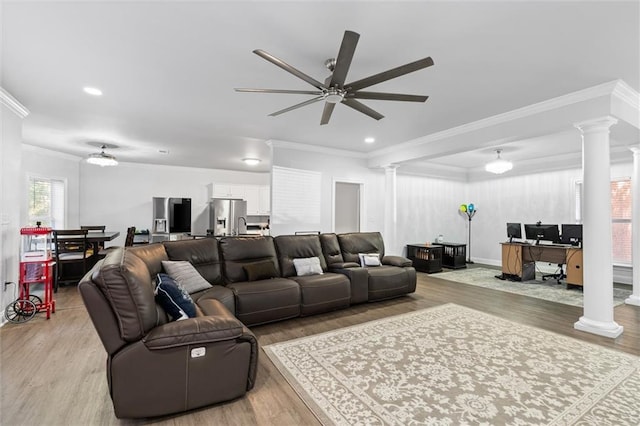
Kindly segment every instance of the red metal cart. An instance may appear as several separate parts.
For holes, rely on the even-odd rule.
[[[53,269],[55,262],[52,257],[51,242],[52,228],[40,227],[22,228],[20,232],[22,237],[20,264],[19,295],[17,300],[7,306],[5,310],[5,317],[8,321],[16,323],[26,322],[32,318],[39,312],[46,312],[48,320],[55,311],[55,301],[53,297]],[[31,286],[42,283],[43,289],[42,298],[32,292]]]

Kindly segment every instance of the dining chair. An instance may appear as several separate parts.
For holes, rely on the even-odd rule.
[[[125,239],[125,247],[129,247],[133,246],[134,242],[135,232],[136,228],[134,227],[130,227],[127,229],[127,233]]]
[[[106,229],[106,225],[80,225],[80,229],[88,231],[88,237],[94,232],[104,233]],[[94,254],[100,258],[104,258],[107,253],[104,242],[102,242],[93,244]]]
[[[84,229],[71,229],[67,230],[53,230],[55,252],[56,270],[54,288],[55,293],[61,284],[68,283],[77,283],[87,273],[87,259],[94,253],[88,242],[87,237],[88,230]]]

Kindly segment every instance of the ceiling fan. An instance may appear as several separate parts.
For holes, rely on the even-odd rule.
[[[352,31],[345,31],[337,58],[325,60],[325,65],[332,73],[323,83],[313,78],[274,56],[260,49],[255,49],[254,53],[315,87],[318,90],[297,90],[236,88],[236,92],[295,94],[315,95],[316,97],[268,115],[276,116],[319,101],[326,101],[321,119],[320,125],[327,124],[337,103],[341,103],[350,107],[377,120],[383,119],[383,115],[363,104],[358,99],[422,102],[427,100],[429,96],[404,94],[362,91],[360,90],[400,76],[429,67],[435,63],[428,57],[352,82],[345,84],[346,79],[360,35]]]

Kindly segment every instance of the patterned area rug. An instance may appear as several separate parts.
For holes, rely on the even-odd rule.
[[[640,421],[640,358],[532,327],[526,326],[454,304],[448,304],[264,347],[266,353],[300,396],[324,425],[409,425],[413,424],[446,425],[639,425]]]
[[[502,274],[499,270],[478,267],[434,274],[432,277],[478,286],[527,296],[569,305],[583,307],[583,293],[581,289],[575,287],[567,289],[565,284],[557,284],[555,280],[551,280],[543,281],[539,279],[522,282],[518,282],[498,279],[496,276]],[[614,287],[613,291],[614,299],[614,306],[623,304],[625,299],[629,297],[632,293],[631,289],[626,289]]]

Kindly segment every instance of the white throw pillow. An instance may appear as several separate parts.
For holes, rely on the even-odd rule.
[[[360,263],[362,267],[366,267],[379,266],[381,265],[379,255],[378,253],[359,253],[358,255],[360,259]]]
[[[296,270],[297,276],[320,275],[324,273],[321,267],[319,257],[312,257],[310,258],[303,258],[293,259],[293,263]]]
[[[167,274],[172,278],[184,289],[190,294],[210,288],[212,285],[204,279],[191,263],[187,261],[162,261],[162,265]]]

